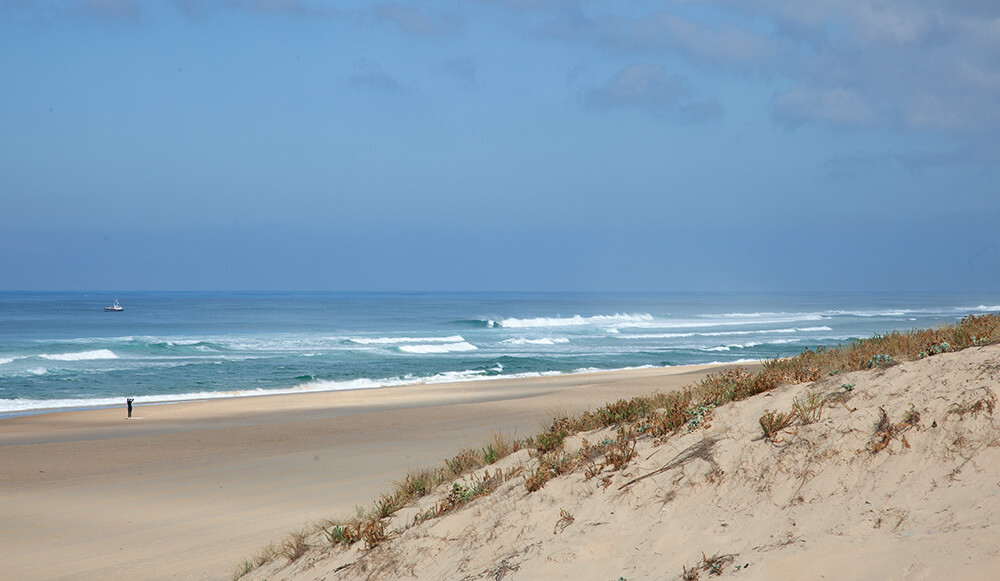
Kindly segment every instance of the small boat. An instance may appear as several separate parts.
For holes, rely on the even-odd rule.
[[[112,306],[107,306],[103,309],[107,312],[119,312],[125,310],[119,303],[118,299],[115,299]]]

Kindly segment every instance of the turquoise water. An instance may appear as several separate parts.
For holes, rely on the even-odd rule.
[[[923,328],[957,320],[966,315],[1000,311],[1000,296],[873,294],[659,294],[490,293],[239,293],[203,292],[55,293],[0,292],[0,414],[52,409],[120,405],[128,395],[142,403],[293,392],[395,387],[409,384],[657,366],[746,361],[797,354],[807,347],[836,344],[896,329]],[[122,313],[103,311],[116,297],[125,309]]]

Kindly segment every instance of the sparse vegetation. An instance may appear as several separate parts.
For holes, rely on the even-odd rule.
[[[814,392],[809,392],[806,398],[803,400],[796,398],[793,403],[793,412],[802,424],[809,424],[820,420],[822,416],[822,410],[826,403],[826,398],[821,394]]]
[[[563,531],[570,524],[575,521],[575,517],[570,513],[564,509],[560,509],[560,519],[557,521],[553,531],[554,535],[559,533]]]
[[[879,407],[879,416],[875,426],[875,432],[865,448],[873,455],[889,447],[892,440],[898,438],[904,447],[909,448],[910,444],[907,440],[904,432],[917,425],[920,420],[920,414],[911,404],[911,409],[906,412],[903,420],[895,424],[891,422],[886,411],[883,407]]]
[[[294,561],[299,558],[308,550],[309,546],[306,540],[307,533],[304,531],[297,531],[290,534],[288,538],[282,543],[281,547],[280,554],[290,561]]]
[[[777,441],[777,436],[780,431],[790,426],[796,418],[795,412],[776,412],[772,410],[765,410],[759,420],[759,424],[763,432],[765,439],[772,441]]]

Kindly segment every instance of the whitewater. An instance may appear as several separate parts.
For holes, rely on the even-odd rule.
[[[681,294],[495,293],[82,292],[0,292],[0,415],[120,405],[130,396],[139,404],[349,389],[403,388],[411,384],[479,380],[661,366],[742,362],[794,355],[807,348],[835,345],[878,334],[954,322],[966,315],[1000,311],[1000,295],[828,294]],[[120,313],[103,311],[116,297],[126,309]]]

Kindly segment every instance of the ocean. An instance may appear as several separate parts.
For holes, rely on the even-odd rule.
[[[709,363],[731,363],[794,355],[808,348],[835,345],[895,330],[907,330],[954,322],[966,315],[1000,311],[1000,296],[899,294],[741,294],[435,293],[267,292],[0,292],[0,416],[119,405],[132,396],[137,404],[329,390],[399,388],[411,384]],[[119,313],[103,310],[117,298],[125,309]]]

